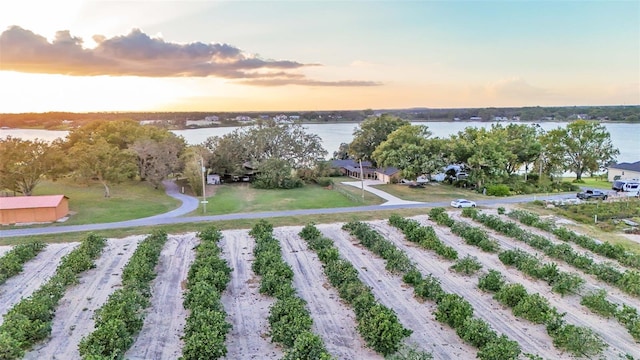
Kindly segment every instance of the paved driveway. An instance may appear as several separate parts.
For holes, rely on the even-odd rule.
[[[411,201],[406,201],[373,187],[371,185],[381,185],[385,183],[379,180],[364,180],[364,182],[360,181],[341,182],[343,184],[360,188],[364,185],[364,190],[386,200],[387,201],[379,206],[399,205],[416,204],[425,204],[421,202]]]
[[[384,204],[378,205],[337,208],[307,209],[281,211],[227,214],[222,215],[182,217],[180,216],[189,213],[198,208],[199,199],[179,193],[178,188],[175,184],[165,184],[169,195],[184,202],[179,208],[167,213],[145,218],[118,222],[80,225],[57,226],[33,228],[25,228],[5,230],[0,230],[0,237],[27,236],[45,234],[53,234],[111,229],[184,223],[210,222],[228,220],[249,219],[324,214],[329,214],[412,208],[449,207],[449,201],[443,202],[423,202],[405,201],[370,186],[381,182],[365,181],[365,189],[387,200]],[[493,206],[501,204],[528,202],[535,200],[556,200],[576,196],[572,193],[547,196],[524,196],[490,199],[477,201],[478,206]],[[360,181],[347,182],[347,185],[355,186],[359,188],[363,185]]]

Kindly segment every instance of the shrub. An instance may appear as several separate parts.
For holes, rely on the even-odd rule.
[[[478,284],[478,286],[481,290],[486,291],[493,292],[497,292],[501,290],[505,283],[504,279],[501,273],[497,271],[492,269],[486,274],[480,277]]]
[[[606,300],[607,291],[601,288],[600,290],[584,296],[581,300],[581,304],[587,307],[592,311],[604,317],[608,318],[616,315],[617,311],[617,305]]]
[[[510,191],[509,186],[503,184],[500,184],[496,185],[488,185],[486,189],[486,194],[490,196],[508,196],[510,195]]]
[[[475,273],[482,268],[482,264],[478,261],[477,257],[473,257],[469,255],[457,261],[451,268],[453,270],[460,273],[467,275],[471,275]]]
[[[547,315],[551,308],[547,299],[536,293],[534,294],[525,296],[512,310],[515,316],[522,317],[536,324],[542,324],[546,322]]]
[[[384,355],[388,355],[397,351],[401,344],[402,339],[410,335],[412,331],[404,328],[399,322],[395,313],[391,310],[379,304],[375,304],[364,317],[368,320],[358,322],[358,329],[369,346],[378,352]]]
[[[497,210],[498,214],[502,215],[505,214],[506,210],[504,207],[498,207]]]
[[[488,343],[478,351],[477,358],[484,360],[513,360],[518,359],[521,352],[519,345],[516,341],[510,340],[504,335],[503,335]]]
[[[436,320],[447,324],[453,328],[456,329],[462,325],[466,319],[471,317],[473,314],[473,307],[463,298],[456,294],[445,294],[438,303],[436,313],[435,311]]]
[[[331,360],[331,356],[327,351],[321,338],[317,335],[307,331],[300,334],[295,341],[292,348],[285,353],[283,360],[313,359],[320,360]]]
[[[507,284],[502,287],[494,296],[494,298],[503,304],[509,307],[514,307],[520,303],[528,294],[525,288],[522,284]]]
[[[487,344],[497,338],[497,335],[485,321],[477,318],[469,317],[463,322],[461,326],[456,329],[458,336],[466,342],[477,348],[483,348]]]

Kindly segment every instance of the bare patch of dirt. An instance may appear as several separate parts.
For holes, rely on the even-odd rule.
[[[230,230],[223,232],[223,238],[220,243],[223,252],[223,256],[233,270],[231,274],[231,280],[227,290],[222,295],[222,302],[228,315],[228,320],[232,325],[232,329],[228,335],[226,344],[228,351],[226,359],[280,359],[283,355],[282,350],[270,342],[267,319],[270,306],[274,303],[273,299],[259,294],[259,282],[251,269],[251,265],[254,259],[253,250],[255,243],[246,230]]]
[[[156,267],[157,275],[153,282],[152,291],[151,305],[145,318],[143,327],[132,346],[124,357],[128,359],[178,359],[182,353],[183,341],[181,340],[188,312],[183,306],[183,299],[184,287],[189,269],[195,258],[195,252],[194,247],[200,242],[194,233],[170,236],[163,249]]]

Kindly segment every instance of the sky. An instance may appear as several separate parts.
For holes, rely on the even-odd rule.
[[[124,1],[100,0],[9,0],[0,2],[0,113],[63,111],[83,112],[96,111],[297,111],[407,108],[416,107],[443,108],[482,107],[640,105],[640,1],[483,1],[223,1],[201,0],[180,1],[148,0]]]

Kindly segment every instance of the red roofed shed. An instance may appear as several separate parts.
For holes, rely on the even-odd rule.
[[[20,223],[45,222],[54,222],[67,215],[69,212],[68,198],[63,195],[48,195],[46,196],[27,196],[5,197],[0,197],[0,224],[5,225]]]

